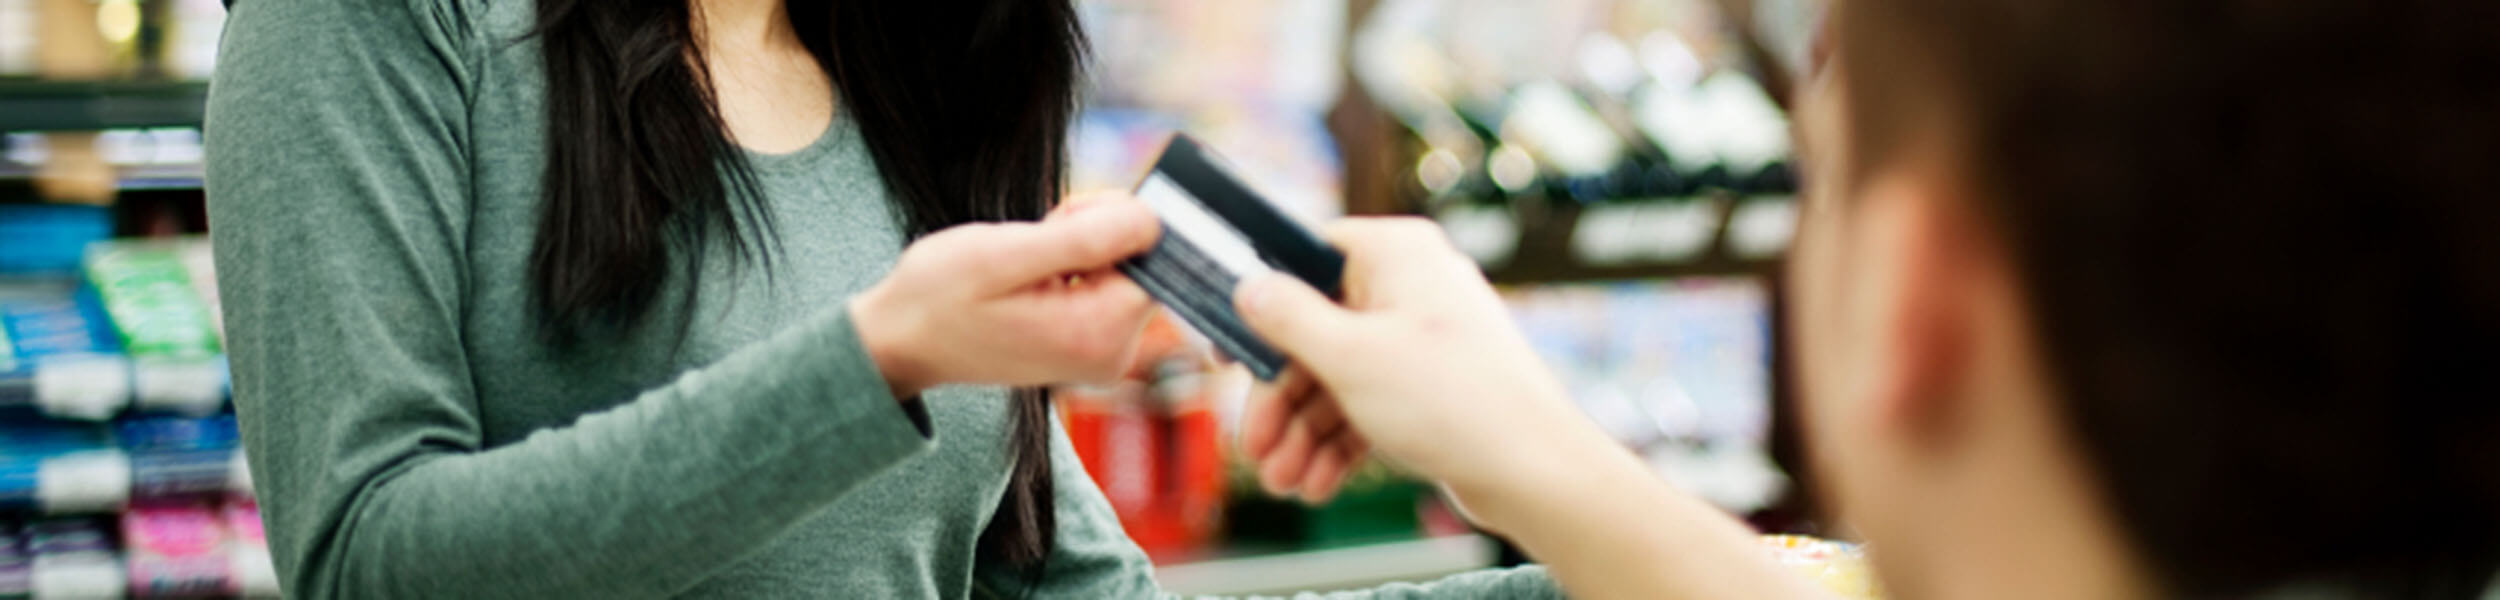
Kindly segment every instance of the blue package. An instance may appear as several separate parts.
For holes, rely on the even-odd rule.
[[[0,281],[0,408],[31,408],[48,417],[93,421],[111,417],[130,403],[131,369],[95,295],[66,279]]]
[[[130,497],[140,499],[222,494],[234,490],[239,467],[238,430],[232,415],[218,415],[205,418],[162,417],[125,419],[115,424],[118,442],[129,455],[131,488]]]
[[[56,204],[0,204],[0,275],[73,275],[80,269],[82,256],[89,243],[108,238],[113,228],[110,208],[99,206]]]
[[[130,486],[130,463],[126,454],[111,444],[106,431],[100,426],[43,421],[39,422],[0,422],[0,506],[60,514],[108,512],[126,503]]]

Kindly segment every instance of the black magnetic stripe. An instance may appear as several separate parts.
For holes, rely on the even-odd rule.
[[[1195,141],[1184,135],[1175,135],[1156,163],[1155,171],[1163,173],[1202,205],[1244,234],[1260,254],[1332,298],[1338,297],[1344,264],[1343,255],[1328,246],[1215,164]]]
[[[1216,345],[1218,350],[1249,367],[1261,380],[1273,380],[1286,364],[1286,358],[1254,335],[1233,308],[1231,293],[1238,281],[1166,225],[1164,236],[1146,253],[1121,263],[1119,268],[1149,294],[1167,306]]]

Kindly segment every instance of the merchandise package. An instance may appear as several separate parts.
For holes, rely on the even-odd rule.
[[[29,569],[33,598],[121,598],[126,592],[121,560],[112,544],[110,533],[102,523],[90,518],[70,518],[39,521],[28,525],[25,537],[32,559]]]
[[[95,421],[111,417],[130,403],[131,369],[93,292],[80,290],[72,279],[35,281],[15,280],[0,284],[0,409],[29,408],[47,418]]]
[[[135,407],[197,416],[213,413],[222,407],[227,393],[227,372],[211,302],[203,298],[184,259],[187,246],[204,245],[205,240],[193,239],[101,242],[90,247],[86,257],[86,273],[99,294],[132,364]]]
[[[232,569],[234,594],[246,598],[281,598],[278,580],[264,534],[263,525],[256,501],[249,497],[238,495],[229,498],[220,508],[229,533],[235,540]]]
[[[1832,594],[1847,600],[1881,600],[1882,593],[1868,566],[1863,548],[1854,544],[1794,535],[1765,535],[1760,540],[1778,562],[1793,569]]]
[[[226,595],[234,589],[235,578],[232,572],[232,539],[218,509],[204,502],[135,505],[121,515],[129,593],[133,598],[181,598]]]
[[[0,277],[70,277],[77,273],[83,251],[90,243],[104,239],[111,233],[113,216],[110,207],[76,204],[0,204]]]
[[[205,240],[194,239],[174,245],[176,260],[183,265],[186,276],[209,316],[209,322],[220,340],[225,339],[222,324],[222,306],[216,283],[213,254],[209,245]]]
[[[47,514],[71,514],[111,512],[126,503],[131,485],[131,463],[126,453],[111,444],[101,427],[55,422],[0,422],[0,428],[0,490],[0,508],[34,511]]]
[[[140,504],[123,513],[121,523],[125,548],[124,557],[130,595],[134,598],[278,597],[276,578],[263,535],[257,507],[249,498],[236,497],[217,505],[204,501]]]
[[[131,497],[135,499],[185,497],[250,492],[247,470],[239,444],[238,430],[233,415],[216,415],[202,418],[156,417],[123,419],[114,424],[117,441],[130,458]]]
[[[32,594],[32,557],[27,549],[22,526],[14,521],[0,520],[0,598],[26,598]]]

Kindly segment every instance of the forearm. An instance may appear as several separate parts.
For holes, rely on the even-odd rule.
[[[1705,502],[1656,478],[1638,458],[1591,429],[1529,439],[1572,440],[1526,453],[1543,466],[1511,471],[1517,477],[1455,490],[1468,511],[1486,525],[1511,537],[1575,598],[1823,598],[1824,594],[1770,560],[1748,527]]]
[[[338,422],[314,430],[302,407],[246,406],[263,439],[323,440],[343,450],[328,454],[294,443],[283,456],[253,455],[277,467],[268,479],[274,529],[295,560],[290,591],[308,597],[657,597],[685,587],[776,537],[784,528],[928,444],[921,430],[896,405],[866,359],[856,355],[844,320],[825,319],[774,338],[609,410],[504,446],[471,451],[439,447],[459,434],[427,426],[345,433]],[[380,427],[361,417],[354,427]]]

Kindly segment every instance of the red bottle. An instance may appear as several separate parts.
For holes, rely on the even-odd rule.
[[[1075,451],[1111,503],[1126,532],[1157,562],[1180,560],[1208,548],[1220,530],[1225,498],[1223,446],[1213,401],[1212,364],[1203,351],[1183,340],[1183,333],[1160,312],[1147,328],[1138,366],[1122,381],[1100,384],[1063,386],[1056,393],[1062,418]]]

